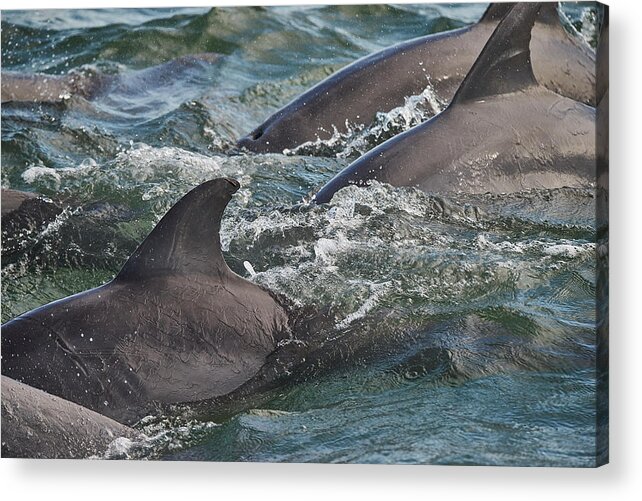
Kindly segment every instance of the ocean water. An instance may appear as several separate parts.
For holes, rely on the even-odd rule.
[[[537,190],[511,195],[430,195],[417,190],[379,185],[341,190],[329,205],[314,208],[300,202],[365,150],[443,109],[429,90],[409,98],[403,108],[382,111],[372,125],[322,143],[310,143],[283,154],[248,155],[233,151],[234,141],[311,85],[358,57],[408,38],[464,26],[480,18],[486,4],[390,5],[103,10],[2,11],[2,71],[95,74],[117,79],[110,92],[93,100],[68,95],[61,103],[3,103],[2,110],[1,186],[41,193],[67,205],[49,224],[16,236],[3,233],[2,274],[2,322],[39,305],[108,282],[164,213],[191,188],[213,177],[234,176],[242,186],[225,213],[221,235],[228,264],[239,274],[286,296],[299,307],[330,308],[333,325],[327,344],[372,347],[362,361],[291,382],[255,400],[195,418],[188,413],[145,418],[138,426],[148,437],[138,443],[116,440],[105,457],[184,460],[591,466],[607,451],[596,443],[596,252],[601,229],[596,227],[593,190]],[[564,6],[568,28],[590,45],[596,36],[593,4]],[[183,56],[207,53],[219,54],[175,67],[159,66]]]

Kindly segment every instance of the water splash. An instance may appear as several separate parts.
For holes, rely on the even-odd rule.
[[[373,283],[369,284],[371,292],[371,294],[356,311],[348,315],[342,320],[336,324],[335,328],[339,330],[347,328],[352,323],[357,320],[362,318],[375,307],[380,298],[392,287],[392,282],[387,282],[385,283]]]
[[[599,29],[598,16],[594,7],[583,7],[580,12],[579,18],[573,18],[566,12],[562,9],[559,9],[560,18],[563,24],[571,33],[574,37],[590,47],[595,48],[597,45],[599,37]]]
[[[214,422],[190,421],[183,421],[175,418],[148,416],[140,421],[136,428],[141,434],[136,438],[119,437],[112,441],[103,455],[93,459],[155,459],[179,450],[183,450],[198,443],[220,425]]]
[[[339,158],[355,158],[363,154],[384,141],[419,124],[440,113],[448,104],[438,97],[432,85],[428,84],[422,93],[405,98],[404,104],[387,112],[378,112],[373,122],[369,125],[345,123],[346,132],[340,132],[335,126],[331,138],[306,142],[296,148],[283,150],[285,155],[313,155],[328,156],[333,155]]]

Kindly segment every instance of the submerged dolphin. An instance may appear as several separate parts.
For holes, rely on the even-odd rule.
[[[464,28],[430,35],[407,41],[365,57],[347,66],[324,80],[275,113],[257,128],[238,141],[238,146],[254,152],[280,152],[320,138],[329,140],[335,127],[340,132],[347,132],[346,123],[367,125],[373,121],[377,112],[390,110],[404,104],[405,97],[421,94],[429,83],[441,102],[449,103],[498,23],[514,4],[498,3],[490,6],[478,23]],[[589,48],[570,37],[560,23],[556,3],[545,3],[541,10],[533,31],[533,67],[535,75],[543,85],[573,99],[595,105],[595,56]]]
[[[135,431],[102,415],[71,402],[28,386],[3,375],[1,379],[2,435],[2,457],[54,459],[81,459],[105,452],[113,441],[119,437],[136,438],[140,435]]]
[[[203,53],[180,57],[160,65],[116,76],[105,74],[95,71],[81,71],[65,75],[27,74],[8,71],[2,73],[1,98],[2,102],[16,101],[37,102],[59,102],[70,96],[75,95],[91,100],[116,90],[123,94],[135,95],[166,84],[181,77],[183,73],[201,65],[212,64],[220,59],[220,55],[215,53]]]
[[[233,273],[222,258],[219,234],[221,218],[225,207],[239,187],[238,181],[217,179],[202,184],[183,197],[163,218],[130,258],[115,279],[105,285],[49,304],[19,316],[2,326],[2,374],[98,412],[122,423],[134,423],[157,405],[203,400],[230,393],[257,374],[277,345],[291,335],[287,310],[273,294]]]
[[[20,209],[24,202],[37,197],[36,193],[25,192],[17,190],[2,188],[0,194],[1,216],[4,217]]]
[[[54,220],[63,210],[63,206],[36,193],[3,188],[0,193],[2,224],[2,246],[1,250],[3,265],[6,265],[32,244],[26,236],[38,233]]]
[[[387,141],[352,163],[323,187],[314,197],[317,203],[328,202],[339,189],[350,184],[366,185],[368,180],[376,180],[398,186],[415,186],[429,192],[444,192],[495,193],[520,191],[526,189],[588,186],[595,182],[595,109],[557,94],[538,84],[531,68],[529,47],[530,33],[538,12],[539,3],[516,4],[498,26],[462,84],[448,108],[434,118]]]
[[[43,224],[52,220],[62,211],[62,204],[54,202],[43,196],[37,193],[4,188],[0,189],[0,199],[2,222],[2,232],[3,236],[7,233],[16,233],[20,224],[26,222]],[[19,229],[24,230],[24,225]]]

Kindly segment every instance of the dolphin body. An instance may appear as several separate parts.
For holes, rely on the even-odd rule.
[[[275,295],[233,273],[224,261],[221,251],[219,233],[223,210],[240,185],[235,180],[217,179],[202,184],[183,197],[164,217],[129,259],[115,279],[105,285],[49,304],[19,316],[2,326],[2,374],[97,412],[125,424],[131,424],[161,405],[211,399],[231,392],[255,376],[278,344],[292,336],[286,307]]]
[[[28,312],[2,326],[2,374],[13,381],[22,395],[3,395],[3,404],[19,408],[9,435],[3,438],[10,443],[12,454],[35,455],[66,454],[55,448],[78,444],[70,453],[75,456],[104,446],[95,430],[114,424],[109,418],[129,425],[148,413],[187,412],[190,418],[211,418],[263,400],[273,389],[336,370],[384,359],[391,370],[403,370],[403,363],[417,364],[444,377],[475,377],[480,366],[488,372],[490,359],[495,370],[512,370],[516,352],[521,353],[518,367],[551,367],[549,357],[538,356],[539,341],[515,337],[509,328],[475,315],[432,321],[416,329],[391,328],[387,310],[354,321],[348,328],[339,327],[330,311],[290,310],[282,299],[232,273],[222,258],[219,236],[221,214],[238,185],[235,181],[220,179],[204,183],[183,197],[163,218],[111,283]],[[41,427],[32,441],[28,441],[29,429],[35,420],[52,431],[56,446],[43,445]],[[64,435],[70,425],[79,428],[69,438]],[[461,336],[474,343],[461,349]],[[115,431],[107,436],[129,436],[126,431]],[[491,357],[488,346],[501,347]],[[29,393],[40,396],[30,404]]]
[[[593,186],[596,178],[595,109],[550,91],[536,81],[531,67],[529,46],[531,29],[537,16],[539,3],[516,4],[498,26],[446,110],[430,120],[386,141],[352,163],[325,185],[313,198],[318,203],[328,202],[338,190],[350,184],[366,185],[370,179],[398,186],[414,186],[428,192],[504,193],[536,188],[548,188]]]
[[[0,192],[0,196],[1,216],[4,217],[20,209],[26,201],[37,197],[36,193],[25,192],[6,188],[2,188]]]
[[[91,70],[79,71],[64,75],[30,74],[8,71],[2,73],[1,102],[59,102],[71,96],[80,96],[88,100],[92,100],[116,92],[121,95],[134,96],[166,85],[199,67],[213,64],[219,60],[221,56],[215,53],[203,53],[183,56],[156,66],[115,76]]]
[[[62,211],[62,204],[54,202],[43,196],[37,193],[4,188],[0,189],[0,199],[2,223],[2,231],[3,237],[7,234],[16,234],[25,229],[26,223],[31,223],[31,226],[39,226],[51,221]]]
[[[122,437],[132,439],[138,438],[140,434],[134,430],[97,413],[76,404],[31,387],[2,375],[1,381],[2,433],[2,457],[50,459],[80,459],[103,453],[115,439]]]
[[[345,67],[321,82],[278,111],[237,143],[239,147],[256,153],[278,152],[318,139],[330,139],[335,128],[340,132],[348,132],[346,123],[367,125],[372,122],[377,112],[390,110],[404,104],[405,97],[421,94],[429,83],[441,102],[449,103],[499,22],[514,4],[510,3],[491,4],[479,22],[468,27],[422,37],[401,43],[365,57]],[[552,90],[570,98],[595,106],[595,55],[589,48],[570,37],[560,23],[556,3],[545,3],[541,10],[534,27],[532,44],[534,73],[540,83]]]
[[[25,236],[40,232],[48,224],[54,221],[64,208],[62,205],[36,193],[2,188],[0,194],[0,199],[2,223],[2,228],[1,232],[2,242],[1,254],[3,265],[13,261],[32,243]]]

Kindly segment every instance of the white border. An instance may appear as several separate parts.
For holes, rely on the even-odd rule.
[[[271,500],[360,499],[375,500],[421,499],[517,500],[591,500],[638,499],[642,490],[642,418],[639,360],[642,356],[642,339],[640,296],[642,248],[637,237],[642,228],[640,205],[642,198],[642,146],[640,97],[642,78],[640,64],[642,21],[642,3],[638,0],[611,0],[610,24],[611,64],[610,96],[611,112],[611,258],[611,464],[598,470],[584,469],[396,466],[193,463],[14,460],[0,460],[0,488],[4,499],[82,500],[151,499],[193,500],[198,499]],[[2,9],[28,8],[175,7],[181,4],[176,0],[63,0],[8,0],[2,3]],[[270,0],[203,1],[187,0],[186,6],[324,3]],[[359,1],[335,0],[329,3],[386,3],[379,0]]]

